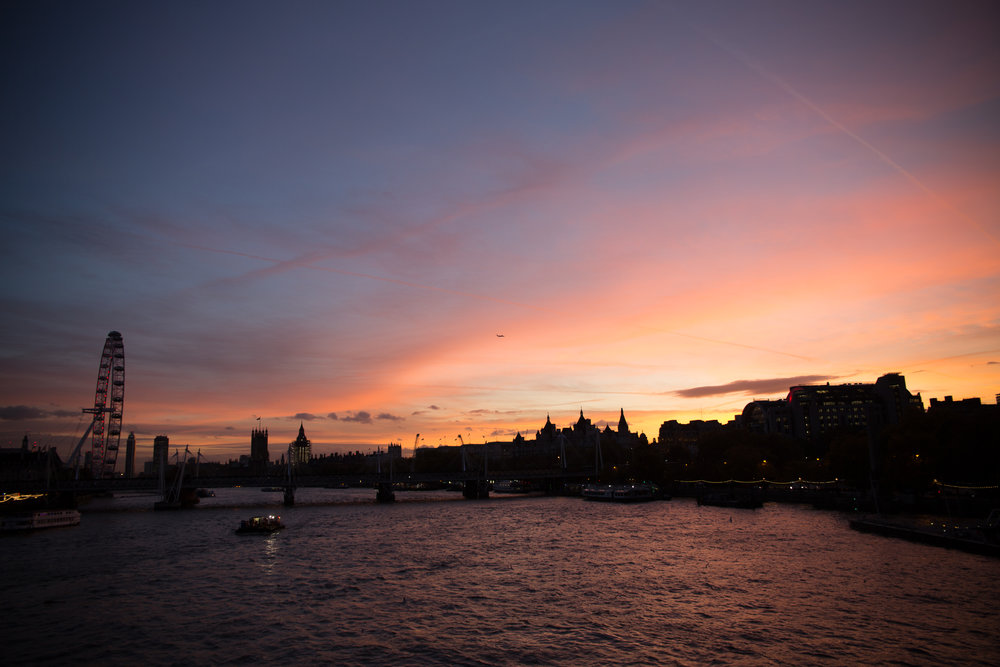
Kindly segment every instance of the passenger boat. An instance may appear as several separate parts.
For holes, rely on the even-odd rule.
[[[614,493],[614,487],[611,485],[599,485],[589,484],[582,487],[581,492],[581,496],[585,499],[590,500],[609,501],[613,499]]]
[[[257,516],[246,520],[242,520],[240,526],[236,529],[236,533],[244,534],[257,533],[273,533],[285,527],[281,522],[279,516],[271,515],[266,516]]]
[[[581,495],[584,499],[609,502],[620,502],[625,503],[650,501],[661,497],[653,484],[632,484],[602,485],[588,484],[581,489]]]
[[[39,510],[0,515],[0,531],[5,532],[24,531],[48,528],[74,526],[80,524],[80,514],[78,510],[72,509],[53,509],[49,510]]]
[[[522,494],[532,492],[532,487],[530,482],[519,480],[503,480],[494,483],[493,488],[494,493],[509,494]]]
[[[612,500],[616,502],[636,502],[649,501],[654,499],[654,491],[651,485],[645,484],[634,484],[630,485],[621,485],[613,489],[613,496]]]

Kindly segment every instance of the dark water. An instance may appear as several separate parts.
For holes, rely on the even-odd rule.
[[[388,507],[369,503],[372,492],[347,491],[336,497],[367,502],[281,509],[287,530],[273,536],[235,535],[239,519],[261,511],[204,507],[185,513],[124,512],[84,514],[81,526],[0,539],[3,660],[5,664],[269,664],[520,665],[885,664],[942,665],[996,664],[1000,653],[1000,560],[853,532],[843,516],[795,506],[769,505],[755,511],[700,507],[687,500],[634,505],[597,504],[571,498],[496,498],[484,501],[401,502]],[[213,500],[259,500],[259,492]]]

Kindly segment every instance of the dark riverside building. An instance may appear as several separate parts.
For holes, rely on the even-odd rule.
[[[923,404],[919,393],[914,395],[907,390],[904,376],[898,373],[888,373],[878,378],[875,383],[800,385],[791,387],[786,399],[753,401],[747,405],[742,414],[742,423],[750,430],[765,434],[783,434],[807,441],[814,441],[830,434],[846,430],[862,430],[869,426],[898,425],[909,411],[923,411]]]

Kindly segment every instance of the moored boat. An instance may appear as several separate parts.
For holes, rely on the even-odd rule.
[[[5,532],[26,531],[47,528],[75,526],[80,524],[80,514],[78,510],[72,509],[51,509],[47,510],[39,510],[0,515],[0,531]]]
[[[661,495],[655,485],[644,483],[638,484],[623,484],[611,485],[587,484],[581,490],[581,495],[584,499],[609,502],[620,502],[625,503],[650,501],[657,499],[670,499]]]
[[[508,494],[524,494],[532,491],[532,487],[529,482],[520,480],[502,480],[493,483],[493,490],[495,493]]]
[[[281,522],[279,516],[271,515],[266,516],[257,516],[246,520],[242,520],[240,526],[235,531],[240,534],[262,533],[266,534],[275,532],[286,527]]]
[[[627,484],[616,487],[613,491],[613,496],[612,500],[616,502],[639,502],[654,500],[654,491],[651,485],[645,484]]]
[[[585,499],[589,500],[608,501],[613,499],[614,486],[610,485],[605,485],[589,484],[582,487],[581,492],[581,496]]]

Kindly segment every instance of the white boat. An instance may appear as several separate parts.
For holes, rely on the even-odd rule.
[[[493,487],[493,491],[497,493],[508,494],[520,494],[529,493],[532,489],[529,482],[518,480],[502,480],[494,483]]]
[[[46,528],[73,526],[80,524],[80,512],[74,509],[55,509],[53,510],[39,510],[0,515],[0,531],[5,532],[34,530]]]
[[[647,484],[627,484],[618,486],[613,491],[613,501],[618,502],[639,502],[653,500],[654,496],[653,488]]]
[[[584,499],[611,502],[635,502],[650,501],[656,499],[658,495],[653,485],[649,484],[630,484],[602,485],[588,484],[581,489],[581,495]]]

